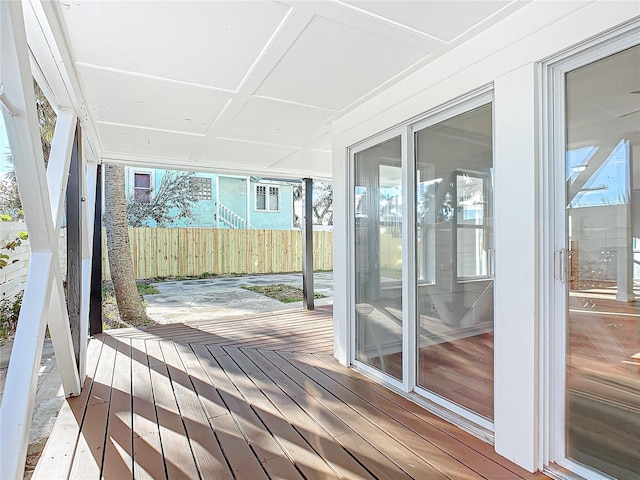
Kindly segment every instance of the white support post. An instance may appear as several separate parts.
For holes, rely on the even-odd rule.
[[[86,196],[82,204],[82,213],[83,217],[82,226],[82,274],[81,297],[81,314],[80,359],[79,372],[81,381],[83,384],[86,371],[86,349],[88,340],[91,286],[91,271],[92,267],[93,239],[97,170],[97,164],[87,164],[85,158],[80,159],[85,165],[85,175],[83,175],[83,190]]]
[[[219,193],[220,185],[219,179],[220,175],[216,174],[216,181],[215,185],[216,191],[216,200],[215,207],[216,205],[215,224],[215,228],[220,228],[220,216],[221,212],[220,203],[220,197]]]
[[[5,392],[0,410],[0,478],[22,478],[45,329],[48,321],[57,361],[66,395],[78,395],[80,391],[79,377],[72,345],[59,262],[57,226],[52,214],[60,212],[60,198],[64,198],[64,174],[60,172],[66,160],[69,132],[75,129],[75,116],[61,113],[52,146],[52,181],[61,191],[50,192],[44,165],[26,35],[21,2],[0,2],[0,70],[2,74],[3,96],[12,107],[13,112],[3,111],[10,147],[30,240],[32,254],[24,296],[5,384]]]
[[[246,203],[246,224],[245,228],[249,229],[251,224],[251,214],[252,196],[251,181],[251,177],[247,175],[246,182],[246,196],[247,194]]]

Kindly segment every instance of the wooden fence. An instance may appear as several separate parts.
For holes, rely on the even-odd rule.
[[[187,228],[130,228],[129,230],[135,277],[139,279],[160,277],[183,276],[198,276],[205,273],[218,274],[246,274],[296,272],[302,270],[302,236],[300,231],[290,230],[254,230]],[[331,270],[333,266],[332,232],[316,231],[314,235],[314,270]],[[103,279],[110,279],[107,255],[105,230],[103,228]]]
[[[29,240],[23,240],[20,246],[11,251],[3,248],[8,242],[13,240],[17,237],[18,233],[27,231],[25,222],[8,222],[2,221],[0,224],[0,253],[8,254],[10,257],[7,266],[0,270],[0,299],[12,299],[20,292],[24,290],[27,276],[31,253],[30,244]],[[62,227],[60,234],[59,243],[59,251],[60,267],[63,277],[66,278],[66,228]]]

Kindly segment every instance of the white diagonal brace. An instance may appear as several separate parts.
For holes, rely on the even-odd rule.
[[[15,171],[29,233],[32,252],[50,252],[53,241],[53,227],[48,200],[48,189],[46,184],[45,171],[34,93],[23,21],[22,20],[22,6],[20,2],[1,2],[0,7],[1,20],[0,39],[0,70],[5,93],[16,109],[17,114],[12,116],[5,115],[5,122]]]
[[[48,310],[50,297],[47,288],[51,283],[52,265],[52,255],[45,253],[33,253],[31,257],[28,276],[10,361],[0,413],[0,479],[23,478],[24,466],[37,382],[46,323],[40,320]],[[9,2],[0,2],[1,5]]]
[[[52,254],[53,269],[49,288],[44,294],[48,293],[51,297],[49,305],[49,310],[42,320],[49,325],[49,331],[64,390],[66,396],[80,395],[80,384],[78,368],[73,347],[66,304],[63,287],[62,276],[59,264],[59,256],[56,252]]]
[[[48,320],[64,388],[67,395],[80,394],[80,384],[71,340],[59,266],[58,243],[55,231],[40,139],[31,71],[21,2],[0,1],[0,71],[2,75],[3,93],[14,108],[14,116],[3,110],[17,180],[30,239],[32,254],[22,307],[20,314],[0,412],[0,478],[22,478],[23,470],[45,328]]]
[[[22,2],[1,2],[1,44],[0,69],[2,73],[5,92],[17,109],[18,115],[4,116],[19,190],[30,240],[32,253],[51,253],[54,267],[59,265],[58,242],[51,213],[51,208],[48,184],[46,180],[33,85],[30,67],[28,48],[22,16]],[[63,332],[69,330],[65,301],[59,307],[48,313],[52,331],[58,322],[66,322],[66,326],[58,332],[51,332],[66,395],[79,394],[79,380],[76,367],[71,371],[63,370],[63,365],[71,365],[70,360],[75,358],[69,334],[69,342]],[[62,277],[57,267],[53,277],[62,292]],[[56,143],[63,142],[64,134],[60,133]],[[56,151],[62,155],[63,148],[56,147]],[[39,320],[46,321],[47,314]],[[49,288],[46,293],[52,292]]]
[[[55,237],[58,238],[62,221],[64,204],[72,149],[73,145],[76,123],[76,117],[73,112],[62,110],[57,115],[55,130],[51,146],[50,156],[46,172],[47,183],[49,188],[49,200],[55,231]]]

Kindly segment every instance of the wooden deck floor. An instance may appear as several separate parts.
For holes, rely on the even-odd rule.
[[[174,479],[304,479],[329,478],[360,479],[488,479],[547,478],[537,474],[531,474],[495,454],[492,447],[355,372],[340,366],[332,357],[332,311],[328,308],[319,308],[314,312],[292,311],[241,319],[150,327],[145,331],[129,329],[106,333],[90,341],[88,352],[88,375],[82,395],[65,402],[33,478]]]

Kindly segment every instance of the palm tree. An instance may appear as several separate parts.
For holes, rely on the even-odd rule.
[[[33,82],[38,118],[40,129],[40,135],[45,167],[47,166],[50,154],[51,144],[54,134],[57,116],[40,87],[34,80]],[[0,181],[0,213],[9,215],[15,220],[19,220],[22,215],[22,207],[16,179],[15,173],[12,169]],[[0,155],[5,155],[6,163],[11,164],[13,161],[10,150],[6,152],[0,152]]]
[[[135,326],[146,324],[146,313],[136,286],[130,250],[130,245],[127,221],[124,166],[106,164],[104,168],[105,185],[105,196],[106,212],[104,217],[107,236],[108,257],[112,280],[119,312],[122,320]]]

